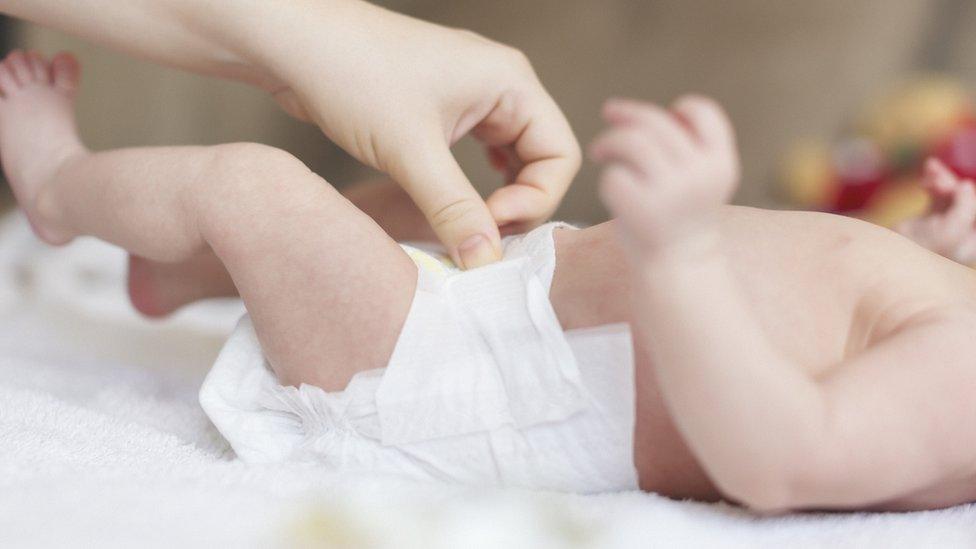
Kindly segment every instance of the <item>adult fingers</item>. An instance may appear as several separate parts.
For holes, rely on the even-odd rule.
[[[473,130],[473,135],[491,148],[505,147],[514,154],[510,165],[517,169],[508,185],[497,190],[488,198],[488,205],[498,225],[518,224],[533,225],[545,220],[554,212],[579,169],[581,162],[580,148],[566,118],[541,84],[533,83],[526,90],[503,92],[492,110]]]
[[[500,239],[497,225],[484,201],[475,190],[455,160],[446,142],[433,138],[399,151],[404,157],[394,164],[398,167],[390,174],[410,196],[422,212],[441,241],[457,264],[465,270],[485,265],[500,259]]]

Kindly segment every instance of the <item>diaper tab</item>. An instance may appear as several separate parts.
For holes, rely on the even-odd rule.
[[[527,258],[519,258],[468,271],[439,276],[422,272],[414,302],[376,396],[383,445],[401,445],[444,437],[495,430],[504,426],[523,428],[567,418],[586,407],[577,362],[549,302],[548,293]]]

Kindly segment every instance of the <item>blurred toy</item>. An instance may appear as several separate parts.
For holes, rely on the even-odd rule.
[[[906,219],[924,213],[929,205],[927,193],[922,189],[919,180],[924,159],[929,156],[937,156],[961,177],[976,179],[976,110],[965,89],[952,79],[932,76],[916,80],[875,103],[861,118],[856,130],[833,145],[817,141],[800,143],[789,152],[784,163],[783,185],[788,198],[794,206],[860,217],[890,227]]]

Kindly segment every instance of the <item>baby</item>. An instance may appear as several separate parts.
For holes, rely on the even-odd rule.
[[[79,141],[71,108],[79,70],[72,57],[15,53],[0,64],[0,152],[9,181],[39,237],[54,245],[92,234],[133,253],[131,292],[140,309],[158,315],[193,299],[239,290],[250,314],[218,361],[232,369],[254,360],[254,341],[279,382],[272,392],[256,370],[240,371],[238,390],[256,390],[245,406],[207,410],[226,434],[234,431],[235,419],[261,413],[264,422],[243,435],[270,440],[301,424],[304,449],[334,465],[407,471],[445,479],[466,477],[449,469],[488,459],[505,483],[534,487],[579,486],[581,491],[629,488],[630,484],[677,498],[730,499],[762,512],[795,509],[930,509],[976,500],[976,274],[887,230],[859,221],[817,213],[773,212],[725,205],[738,183],[738,163],[732,130],[722,110],[709,100],[688,96],[669,110],[633,101],[610,100],[603,111],[609,128],[590,148],[592,159],[605,165],[600,195],[617,220],[580,231],[549,225],[508,241],[503,264],[462,274],[427,253],[395,243],[421,236],[404,217],[408,209],[387,186],[354,191],[348,200],[286,152],[255,144],[89,151]],[[425,336],[457,332],[485,367],[436,356]],[[442,422],[447,430],[416,434],[417,425],[396,419],[412,405],[426,409],[423,428]],[[499,312],[527,330],[495,337]],[[635,375],[626,379],[636,406],[612,397],[631,366]],[[952,175],[932,166],[931,185],[956,186]],[[478,382],[459,398],[451,395],[463,373]],[[422,376],[426,360],[462,369]],[[360,431],[341,439],[319,436],[339,428]],[[209,400],[211,408],[234,401],[236,393]],[[625,323],[633,327],[633,348],[626,330],[600,328]],[[488,419],[464,405],[500,413]],[[208,274],[204,285],[190,283],[190,275]]]

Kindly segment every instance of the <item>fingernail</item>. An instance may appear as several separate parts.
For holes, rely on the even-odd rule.
[[[461,260],[462,266],[465,270],[476,268],[495,262],[498,258],[494,248],[485,236],[480,234],[469,237],[458,248],[458,253]]]

